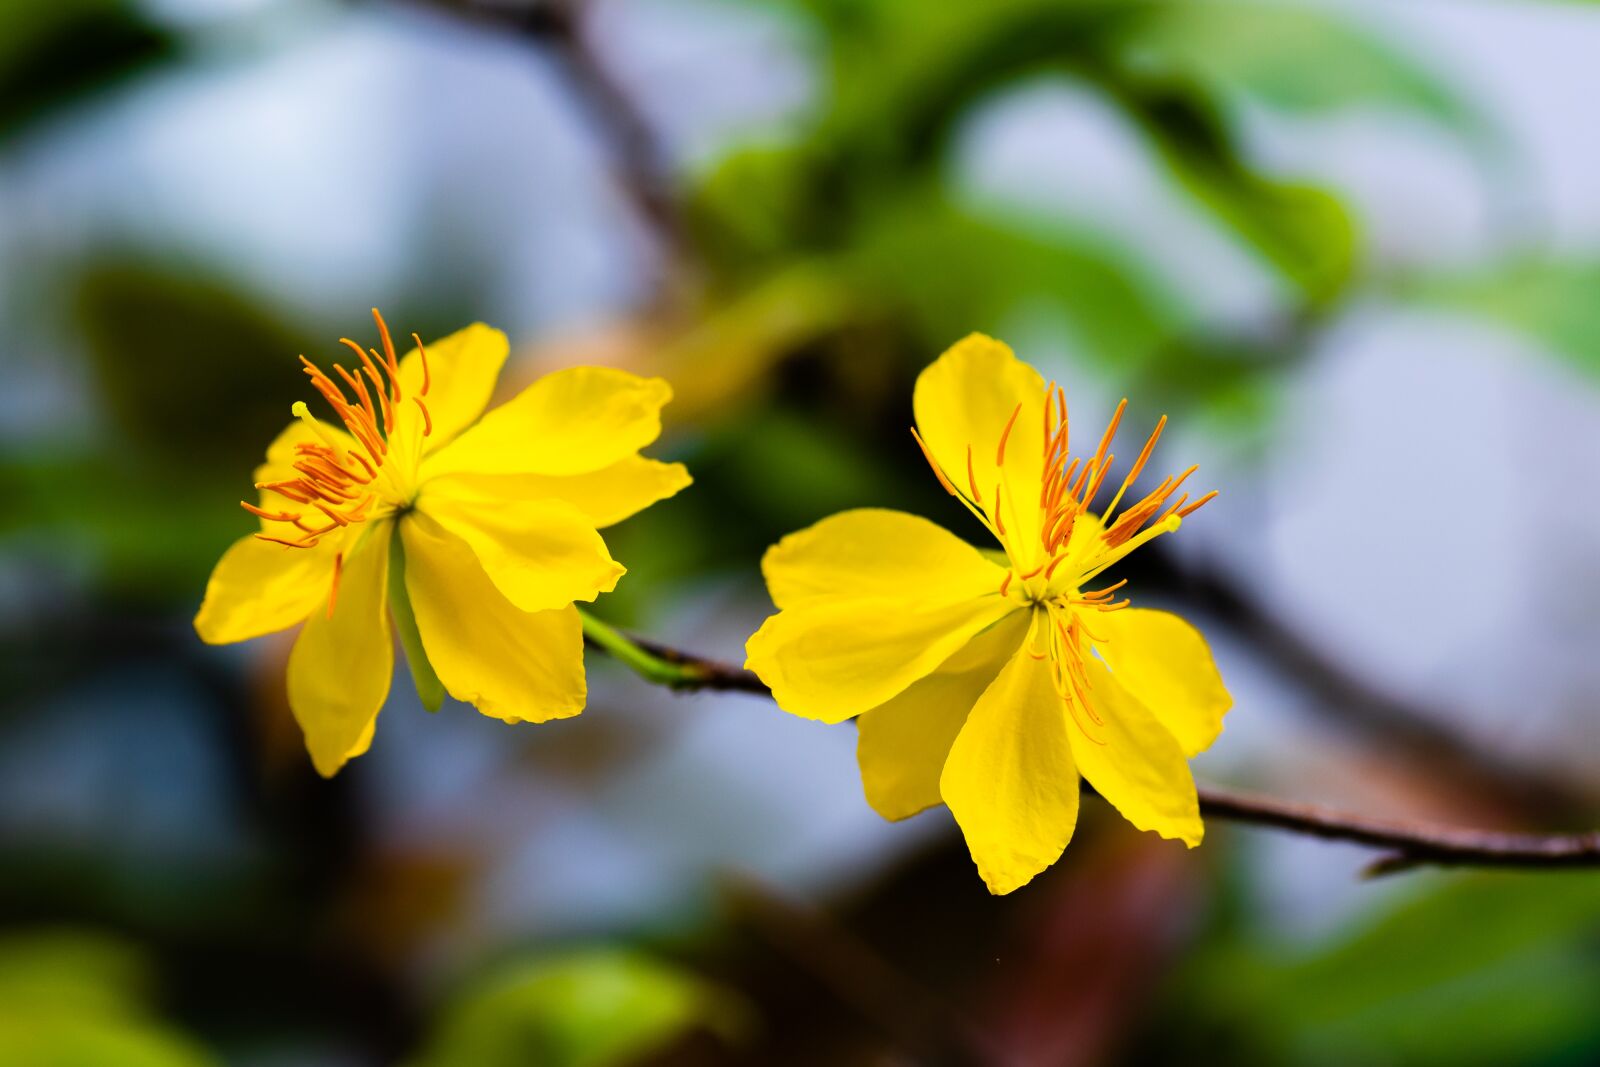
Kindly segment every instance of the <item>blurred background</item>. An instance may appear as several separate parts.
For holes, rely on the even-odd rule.
[[[606,534],[630,575],[596,614],[671,644],[730,659],[769,610],[756,563],[780,535],[851,505],[899,506],[979,536],[939,489],[907,434],[914,375],[970,329],[993,332],[1066,387],[1079,425],[1096,424],[1127,394],[1134,428],[1170,413],[1163,469],[1197,461],[1221,499],[1126,570],[1141,603],[1179,609],[1207,632],[1237,704],[1200,777],[1366,812],[1491,827],[1578,828],[1600,820],[1600,505],[1600,135],[1600,11],[1580,3],[1198,3],[1187,0],[411,2],[336,0],[8,0],[0,16],[0,1064],[612,1066],[626,1064],[1582,1064],[1600,1059],[1600,878],[1424,872],[1365,881],[1366,851],[1215,823],[1197,852],[1141,835],[1094,800],[1064,860],[1013,897],[988,898],[945,810],[891,826],[862,801],[850,728],[807,723],[754,698],[655,691],[592,651],[590,709],[577,720],[512,728],[453,703],[430,717],[401,672],[371,751],[330,782],[315,776],[283,699],[289,636],[204,648],[189,626],[212,564],[252,523],[236,506],[262,448],[306,391],[294,359],[369,332],[368,307],[429,338],[482,318],[513,337],[504,395],[557,365],[600,362],[669,378],[678,392],[657,455],[689,463],[696,486]]]

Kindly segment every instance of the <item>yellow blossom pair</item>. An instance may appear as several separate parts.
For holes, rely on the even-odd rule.
[[[990,891],[1009,893],[1055,861],[1075,831],[1081,776],[1137,826],[1196,845],[1203,834],[1187,760],[1214,741],[1230,703],[1200,634],[1172,614],[1132,608],[1102,573],[1210,500],[1179,493],[1194,467],[1130,498],[1166,424],[1163,417],[1102,508],[1115,460],[1110,450],[1125,407],[1119,407],[1092,455],[1072,457],[1065,395],[996,341],[975,334],[950,349],[917,379],[914,436],[940,481],[997,540],[1000,551],[978,549],[918,516],[871,508],[836,515],[779,542],[762,563],[777,612],[748,640],[748,662],[787,712],[832,723],[859,717],[858,759],[869,804],[896,820],[942,802],[951,808]],[[580,616],[573,604],[611,590],[624,572],[597,532],[690,484],[684,468],[638,455],[658,434],[668,385],[610,369],[577,368],[545,376],[505,405],[483,414],[508,348],[503,334],[477,324],[398,359],[387,328],[374,310],[383,352],[343,340],[355,359],[330,375],[303,358],[305,372],[339,424],[320,422],[303,403],[256,473],[261,531],[234,544],[215,569],[195,625],[207,642],[234,642],[304,623],[289,660],[288,697],[317,769],[328,776],[368,748],[393,672],[391,618],[424,705],[437,709],[445,692],[509,723],[576,715],[586,699]]]
[[[1091,456],[1071,456],[1065,394],[995,340],[975,334],[953,347],[919,376],[914,395],[917,441],[944,487],[996,538],[1002,552],[979,550],[927,520],[899,512],[867,509],[838,514],[779,542],[762,561],[769,590],[778,610],[747,643],[748,663],[790,713],[829,722],[859,717],[858,761],[868,802],[886,818],[900,819],[942,802],[952,810],[989,890],[1010,893],[1054,862],[1074,834],[1082,776],[1136,826],[1195,846],[1203,833],[1187,759],[1210,746],[1231,703],[1200,634],[1174,614],[1132,607],[1103,573],[1145,542],[1171,531],[1215,494],[1191,501],[1179,490],[1195,468],[1165,479],[1143,497],[1128,498],[1166,425],[1163,418],[1118,483],[1109,482],[1115,457],[1109,452],[1126,404],[1119,407]]]
[[[382,318],[375,312],[382,352],[342,339],[353,357],[331,375],[302,357],[305,372],[337,422],[320,422],[302,402],[254,475],[260,501],[242,505],[261,520],[261,532],[237,541],[216,566],[194,625],[207,643],[230,643],[304,624],[289,658],[288,698],[317,770],[328,776],[368,748],[393,674],[392,616],[423,702],[437,709],[444,691],[506,722],[541,721],[578,714],[586,700],[580,616],[573,604],[612,590],[623,572],[597,531],[677,492],[691,482],[685,468],[638,455],[660,433],[660,410],[672,394],[665,381],[586,366],[546,375],[506,404],[483,414],[509,349],[504,335],[479,323],[435,343],[399,358]]]

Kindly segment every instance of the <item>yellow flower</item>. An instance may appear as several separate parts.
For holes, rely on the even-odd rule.
[[[1201,635],[1180,618],[1115,599],[1123,582],[1086,589],[1133,549],[1170,530],[1215,495],[1174,497],[1195,467],[1169,478],[1118,514],[1117,507],[1144,468],[1166,422],[1162,418],[1104,509],[1092,510],[1116,458],[1109,451],[1126,404],[1119,406],[1092,456],[1069,457],[1065,394],[993,339],[974,334],[955,345],[920,375],[914,392],[915,437],[943,485],[995,536],[1004,553],[977,549],[925,519],[894,511],[866,509],[841,513],[782,540],[767,553],[762,566],[777,612],[747,643],[748,662],[787,712],[831,723],[859,716],[858,760],[868,801],[885,818],[902,819],[941,802],[950,806],[989,890],[1002,895],[1025,884],[1059,857],[1076,827],[1081,776],[1138,827],[1196,845],[1203,831],[1187,759],[1212,744],[1230,702]]]
[[[317,770],[327,776],[367,749],[394,670],[391,614],[424,705],[437,709],[444,691],[505,722],[548,720],[580,713],[586,700],[580,617],[573,603],[612,590],[623,572],[597,531],[679,491],[691,481],[684,468],[638,455],[660,432],[659,412],[672,393],[665,382],[610,369],[581,367],[549,374],[507,403],[483,414],[509,347],[503,333],[477,323],[433,344],[398,359],[388,329],[374,309],[383,353],[340,339],[355,355],[351,370],[335,365],[331,376],[301,356],[304,371],[344,428],[318,421],[303,402],[294,405],[295,421],[273,441],[254,476],[261,503],[241,503],[261,520],[261,532],[234,543],[214,570],[194,626],[207,643],[233,643],[304,623],[288,662],[288,697]]]

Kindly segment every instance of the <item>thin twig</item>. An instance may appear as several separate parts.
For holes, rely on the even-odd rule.
[[[1245,587],[1213,567],[1184,562],[1157,546],[1138,561],[1141,588],[1163,587],[1216,617],[1218,621],[1250,644],[1251,649],[1320,699],[1310,702],[1311,710],[1368,734],[1382,738],[1385,751],[1425,759],[1435,780],[1447,781],[1477,797],[1491,799],[1503,809],[1524,816],[1585,811],[1587,800],[1569,785],[1541,776],[1473,743],[1443,726],[1444,716],[1383,689],[1353,673],[1307,638],[1292,620],[1281,616]]]
[[[1319,806],[1209,786],[1200,788],[1200,810],[1208,816],[1281,829],[1300,834],[1382,848],[1389,853],[1368,868],[1368,874],[1383,874],[1424,865],[1451,866],[1543,868],[1600,868],[1600,831],[1568,834],[1510,833],[1368,817]]]
[[[584,13],[582,0],[424,0],[432,6],[511,32],[546,50],[560,64],[581,106],[587,109],[610,148],[619,185],[672,257],[681,258],[687,246],[683,221],[673,189],[668,153],[643,113],[592,46],[583,26]]]
[[[1200,811],[1206,816],[1331,840],[1345,841],[1386,850],[1366,871],[1373,876],[1427,866],[1551,869],[1600,868],[1600,831],[1565,834],[1513,833],[1370,817],[1329,808],[1211,786],[1199,786]],[[594,620],[585,614],[585,631],[592,643],[612,653],[647,680],[682,690],[736,691],[771,697],[770,690],[750,671],[653,642],[638,640],[599,623],[597,637]]]

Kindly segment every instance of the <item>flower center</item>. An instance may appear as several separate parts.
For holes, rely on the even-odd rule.
[[[1003,597],[1015,591],[1026,604],[1048,603],[1064,608],[1088,603],[1100,610],[1117,610],[1128,601],[1112,602],[1108,595],[1124,583],[1081,595],[1079,588],[1148,540],[1171,530],[1218,494],[1213,490],[1191,503],[1180,487],[1198,469],[1196,465],[1168,478],[1116,515],[1117,507],[1143,471],[1166,426],[1166,416],[1162,416],[1108,504],[1097,516],[1091,505],[1103,489],[1116,458],[1110,450],[1128,403],[1125,398],[1118,406],[1091,457],[1071,457],[1069,450],[1069,421],[1064,389],[1053,383],[1044,391],[1038,493],[1037,554],[1006,521],[1007,509],[1015,521],[1019,502],[1004,495],[1009,485],[1014,498],[1016,486],[1006,478],[1006,448],[1025,406],[1019,402],[999,435],[993,464],[1000,477],[987,499],[977,479],[973,445],[966,446],[966,492],[948,476],[916,430],[911,431],[944,487],[961,501],[997,537],[1012,563],[998,590]],[[1037,563],[1024,569],[1024,560]]]
[[[258,539],[300,549],[314,548],[326,537],[383,514],[408,507],[414,494],[415,455],[402,460],[391,452],[404,409],[399,363],[390,333],[379,311],[372,309],[384,353],[364,348],[346,337],[339,341],[353,351],[359,361],[354,372],[334,363],[337,380],[303,355],[299,358],[314,389],[328,402],[349,436],[342,437],[322,424],[303,401],[294,403],[292,413],[310,428],[315,439],[294,444],[293,477],[257,483],[255,487],[287,502],[277,510],[241,501],[242,508],[269,523],[284,523],[281,533],[257,533]],[[423,373],[421,388],[410,398],[422,420],[421,437],[432,433],[431,415],[425,400],[432,384],[426,351],[419,337],[413,333]],[[342,564],[342,553],[335,558],[334,594]]]
[[[1127,607],[1131,601],[1114,597],[1127,580],[1086,592],[1081,588],[1147,541],[1171,530],[1217,495],[1214,490],[1191,502],[1179,488],[1199,468],[1192,466],[1162,482],[1117,515],[1117,507],[1144,470],[1166,425],[1162,416],[1105,508],[1096,516],[1091,507],[1105,485],[1116,458],[1110,450],[1127,406],[1126,398],[1118,405],[1093,454],[1086,458],[1069,456],[1069,421],[1064,389],[1052,382],[1043,398],[1038,494],[1037,552],[1025,539],[1033,534],[1020,512],[1015,474],[1027,468],[1015,463],[1007,480],[1006,451],[1025,404],[1019,402],[998,437],[993,467],[998,479],[989,498],[981,491],[972,444],[966,448],[966,492],[957,487],[914,428],[912,432],[941,483],[998,538],[1011,563],[997,590],[1002,597],[1016,595],[1035,615],[1027,652],[1037,660],[1050,659],[1055,687],[1085,735],[1098,744],[1091,727],[1103,724],[1090,699],[1092,685],[1085,661],[1104,640],[1093,632],[1089,619]]]

